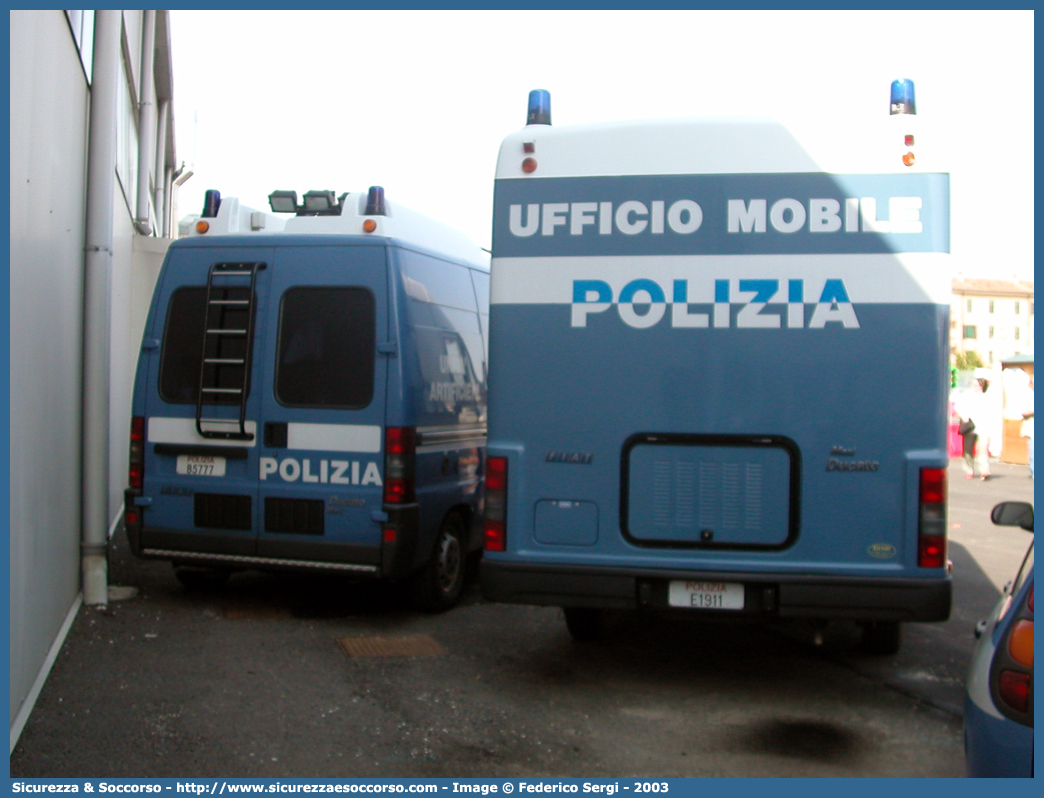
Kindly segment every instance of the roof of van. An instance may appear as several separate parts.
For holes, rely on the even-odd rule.
[[[222,197],[216,216],[201,218],[208,226],[207,232],[200,232],[194,223],[188,237],[194,239],[212,239],[226,235],[289,235],[300,236],[353,235],[392,238],[484,268],[488,267],[489,255],[463,233],[445,224],[392,201],[384,201],[384,215],[366,215],[367,193],[359,192],[346,194],[340,215],[292,216],[259,211],[241,204],[236,197]],[[364,230],[364,222],[373,220],[373,230]]]
[[[905,134],[917,132],[919,142],[930,129],[916,115],[881,116],[831,127],[801,129],[800,137],[780,122],[766,117],[707,117],[621,121],[565,126],[531,124],[507,136],[501,145],[496,177],[524,179],[626,175],[784,173],[791,172],[884,173],[901,171],[942,171],[930,148],[919,146],[916,166],[905,169],[901,162]],[[536,161],[536,167],[528,173],[522,169],[522,160],[529,157]]]

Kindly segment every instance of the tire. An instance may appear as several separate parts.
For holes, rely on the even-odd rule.
[[[212,590],[223,586],[228,580],[232,573],[231,569],[219,567],[209,567],[187,566],[175,563],[174,568],[175,576],[180,583],[187,588],[198,590]]]
[[[877,621],[862,624],[862,637],[860,648],[863,653],[871,655],[888,656],[896,654],[901,646],[901,630],[900,623],[895,621]]]
[[[597,608],[581,607],[565,607],[563,610],[568,631],[575,642],[596,642],[605,638],[605,620],[603,611]]]
[[[417,610],[430,613],[440,613],[452,608],[457,602],[464,586],[466,570],[466,544],[467,530],[463,519],[459,513],[451,512],[444,520],[429,559],[416,575],[412,577],[409,586],[410,601]]]

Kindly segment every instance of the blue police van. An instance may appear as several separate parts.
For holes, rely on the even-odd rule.
[[[949,283],[949,175],[935,170],[933,139],[917,127],[912,82],[896,81],[889,113],[836,132],[828,169],[781,124],[762,118],[711,118],[552,127],[547,92],[532,92],[527,126],[501,144],[495,185],[492,265],[490,414],[482,591],[491,600],[563,607],[569,631],[580,640],[600,635],[606,610],[648,609],[723,617],[842,619],[861,623],[866,649],[884,654],[898,649],[901,622],[944,620],[951,607],[951,575],[946,553],[946,504]]]
[[[417,608],[439,612],[455,604],[463,585],[467,552],[481,549],[481,534],[471,534],[479,519],[486,430],[486,390],[489,271],[486,254],[460,233],[386,199],[382,188],[356,194],[274,192],[270,197],[273,213],[255,211],[211,191],[190,235],[172,243],[159,276],[144,333],[133,398],[130,470],[124,517],[131,550],[140,557],[172,561],[182,582],[220,581],[239,569],[310,569],[406,583]]]

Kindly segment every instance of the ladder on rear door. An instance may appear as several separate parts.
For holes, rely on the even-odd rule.
[[[247,430],[246,409],[250,380],[256,298],[255,285],[258,272],[266,267],[264,263],[217,263],[210,268],[207,285],[203,343],[196,408],[196,429],[202,437],[232,440],[253,440],[254,433]],[[238,409],[238,417],[226,414],[233,409]]]

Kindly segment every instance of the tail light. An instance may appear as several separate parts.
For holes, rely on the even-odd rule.
[[[385,504],[405,504],[414,502],[416,498],[415,478],[416,432],[414,427],[387,427],[385,435],[385,469],[384,500]]]
[[[1020,619],[1013,625],[1008,642],[1008,651],[1013,660],[1017,663],[1028,668],[1032,668],[1034,664],[1034,623],[1032,619]]]
[[[1033,727],[1034,618],[1033,599],[1033,587],[1031,583],[1022,600],[1011,606],[1013,617],[1004,626],[1003,636],[998,640],[990,674],[990,685],[995,704],[1002,714],[1026,726]],[[1014,592],[1020,593],[1017,587]]]
[[[506,551],[506,545],[507,469],[508,471],[507,458],[501,457],[489,457],[487,462],[485,484],[484,547],[486,551]]]
[[[136,416],[132,418],[130,436],[129,473],[129,486],[139,492],[143,488],[144,466],[145,420],[143,416]]]
[[[1031,688],[1031,674],[1027,673],[1009,670],[1004,670],[1000,672],[998,688],[1000,696],[1007,706],[1019,713],[1027,713],[1029,709],[1029,703]]]
[[[135,505],[135,498],[142,495],[144,478],[145,424],[145,418],[141,416],[133,416],[131,422],[129,456],[129,467],[128,488],[125,492],[124,525],[128,532],[135,535],[140,529],[142,521],[142,509]]]
[[[922,468],[920,472],[919,495],[919,515],[918,566],[925,568],[942,568],[946,566],[946,470],[942,468]]]

